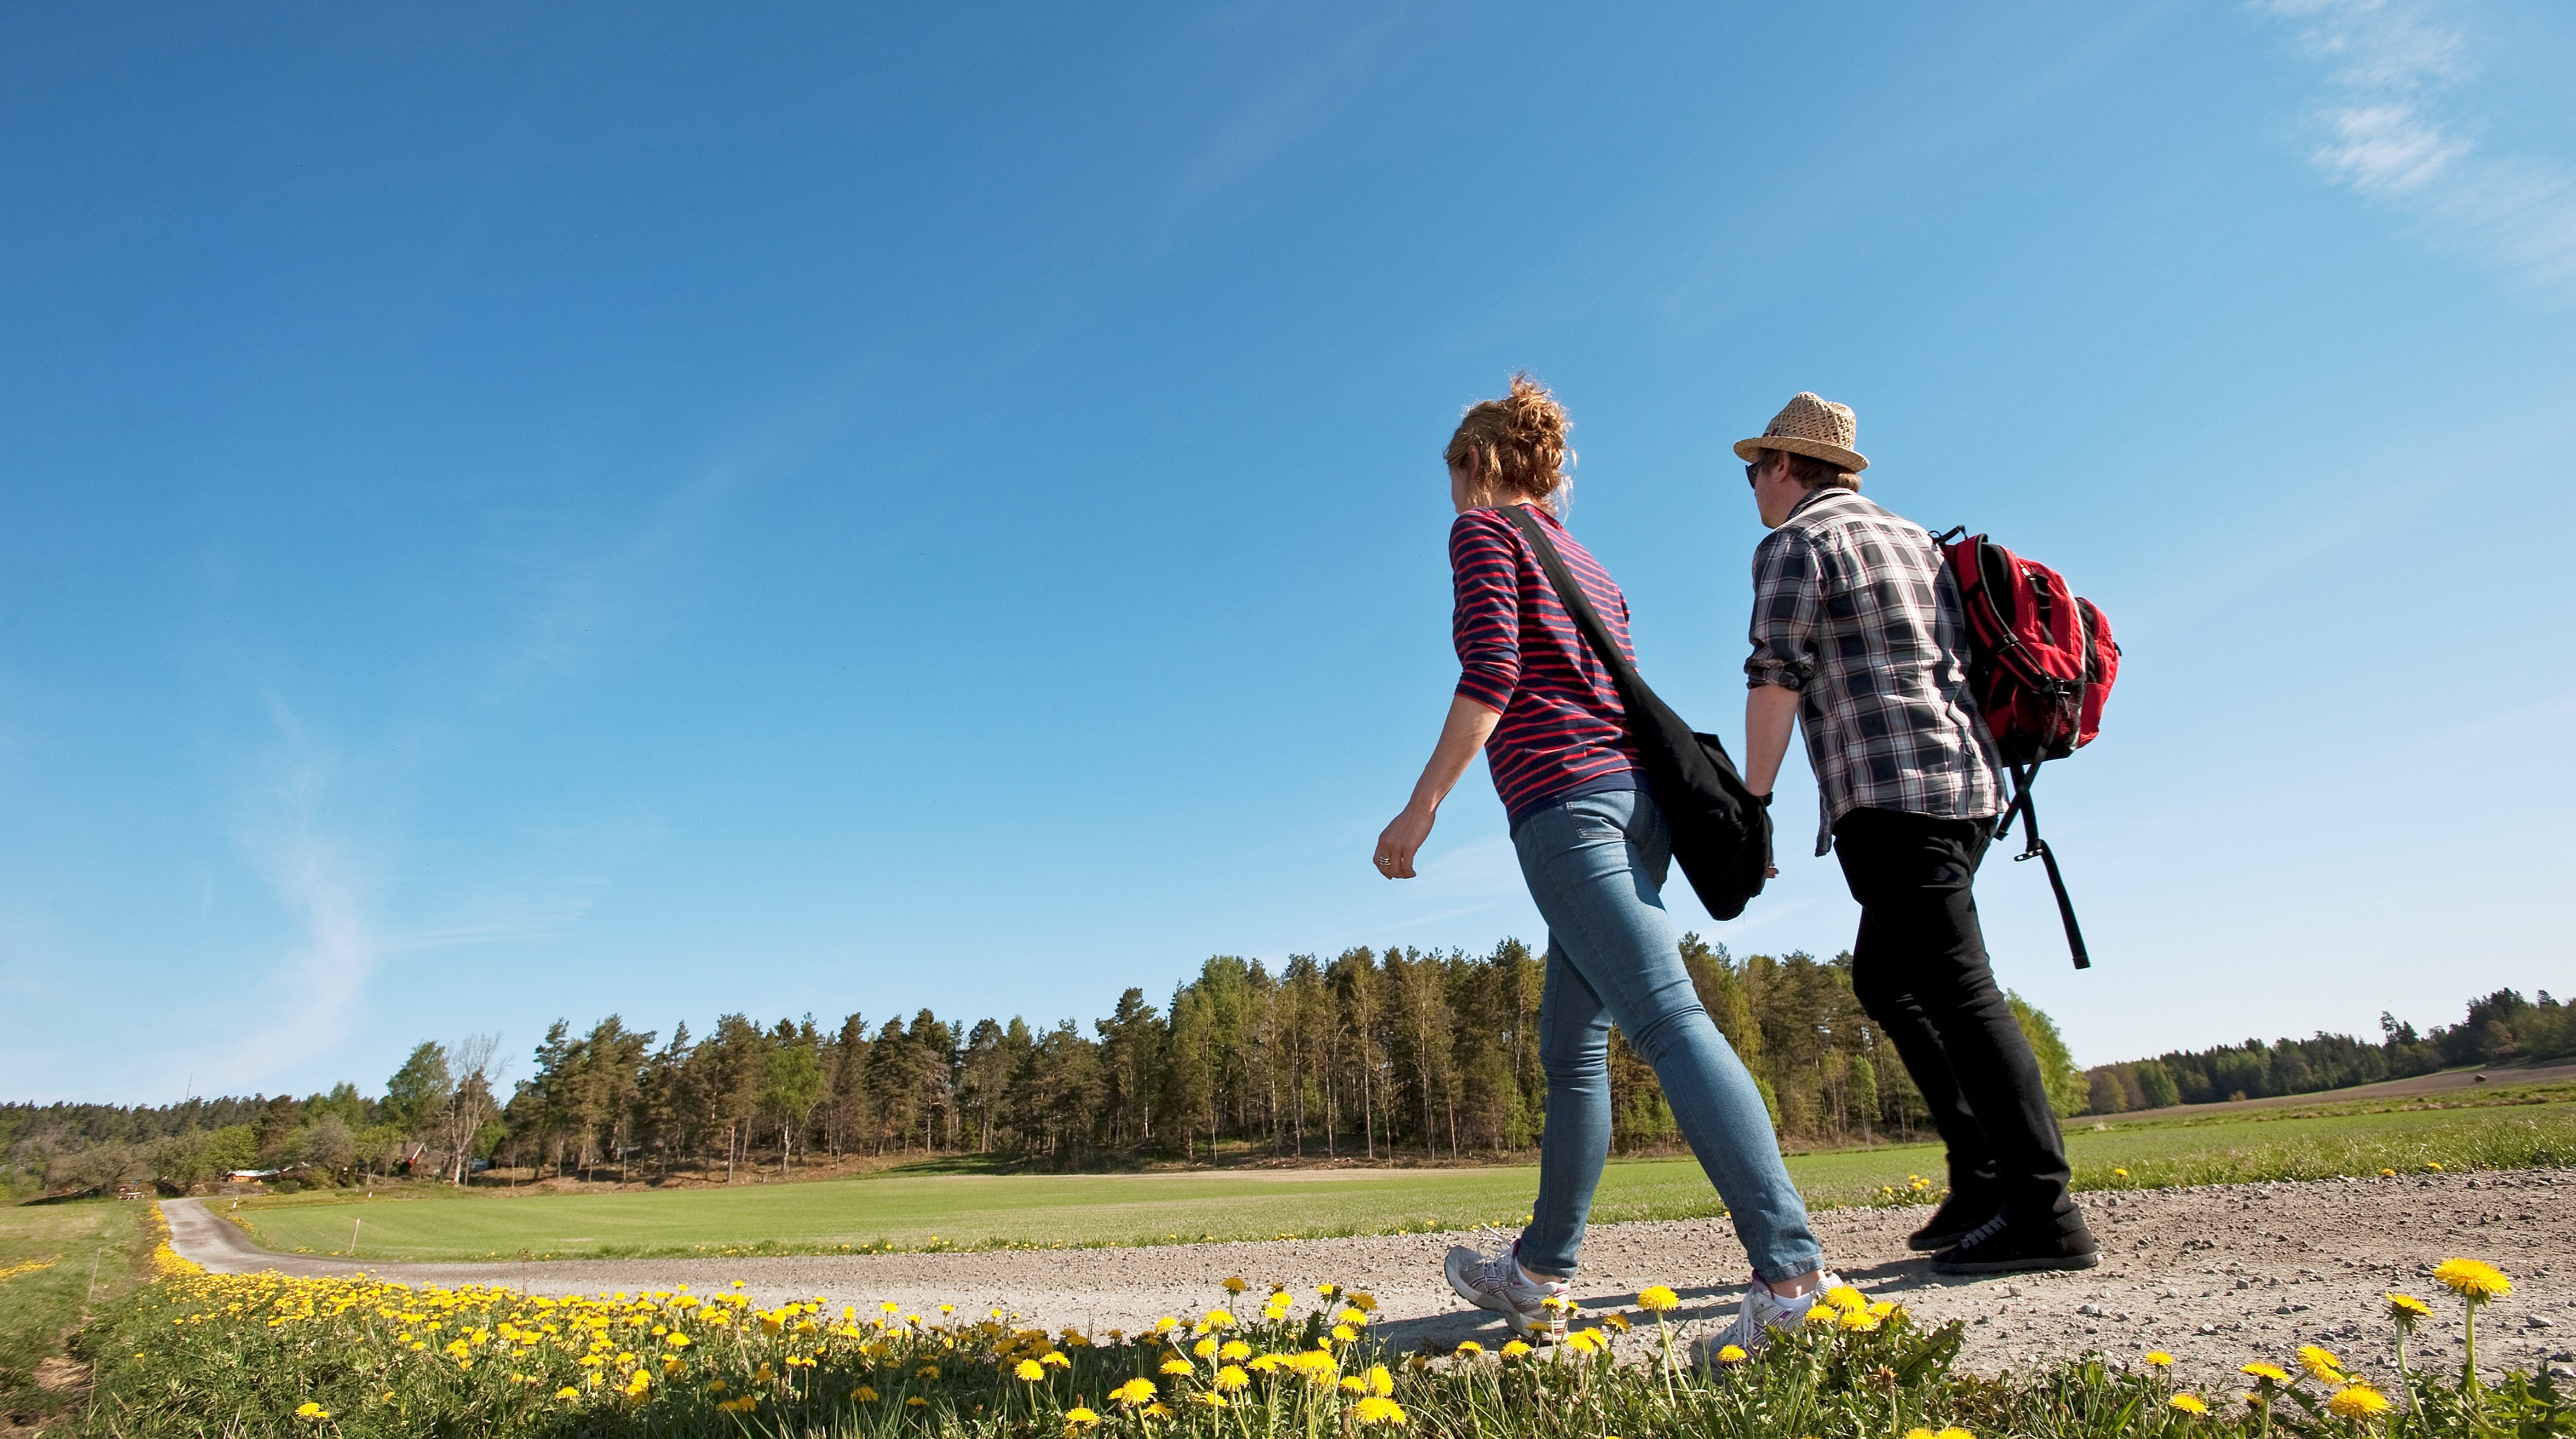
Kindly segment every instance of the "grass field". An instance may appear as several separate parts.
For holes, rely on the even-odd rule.
[[[2324,1349],[2303,1350],[2206,1396],[2175,1380],[2161,1352],[2118,1365],[2096,1352],[1988,1379],[1955,1369],[1963,1325],[1919,1328],[1900,1303],[1843,1287],[1827,1292],[1808,1321],[1750,1354],[1732,1345],[1714,1355],[1713,1374],[1681,1362],[1659,1317],[1681,1301],[1659,1285],[1638,1293],[1633,1311],[1588,1313],[1557,1345],[1401,1349],[1377,1341],[1371,1296],[1335,1290],[1209,1292],[1206,1311],[1132,1335],[1015,1327],[995,1316],[870,1313],[799,1300],[768,1309],[736,1291],[533,1298],[504,1288],[188,1273],[176,1262],[170,1279],[109,1310],[82,1341],[98,1363],[96,1395],[69,1433],[101,1439],[477,1436],[481,1439],[567,1439],[571,1436],[808,1436],[812,1439],[1357,1439],[1597,1439],[1607,1433],[1638,1439],[1979,1439],[2576,1439],[2576,1415],[2549,1378],[2517,1371],[2483,1382],[2404,1365],[2363,1375]],[[2445,1328],[2471,1314],[2438,1291],[2407,1303]],[[2482,1265],[2444,1281],[2465,1294],[2494,1292],[2508,1277]],[[1621,1362],[1614,1347],[1625,1330],[1647,1354],[1665,1362]]]
[[[100,1299],[131,1289],[131,1265],[145,1250],[150,1205],[109,1199],[67,1203],[0,1205],[0,1415],[43,1415],[57,1411],[68,1396],[39,1389],[33,1382],[38,1363],[60,1352],[62,1338],[84,1315],[95,1260]]]
[[[229,1212],[271,1249],[346,1254],[353,1220],[362,1219],[358,1257],[379,1261],[749,1254],[1131,1244],[1345,1235],[1522,1223],[1535,1184],[1534,1166],[1461,1169],[1267,1170],[1106,1175],[911,1175],[899,1170],[869,1178],[665,1192],[516,1196],[419,1189],[371,1201],[335,1193],[252,1200]],[[2443,1108],[2327,1104],[2304,1110],[2183,1117],[2069,1130],[2078,1187],[2100,1189],[2378,1174],[2382,1169],[2497,1168],[2576,1162],[2576,1088],[2482,1094],[2472,1103]],[[1901,1146],[1793,1156],[1790,1171],[1816,1206],[1911,1202],[1938,1192],[1942,1160],[1935,1146]],[[1695,1161],[1668,1159],[1612,1163],[1595,1204],[1594,1220],[1697,1217],[1721,1212]]]

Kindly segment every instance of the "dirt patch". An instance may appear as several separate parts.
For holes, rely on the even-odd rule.
[[[2460,1362],[2457,1305],[2427,1277],[2430,1265],[2457,1254],[2494,1261],[2514,1276],[2515,1292],[2483,1312],[2480,1352],[2488,1366],[2557,1367],[2576,1378],[2576,1169],[2467,1174],[2080,1195],[2106,1259],[2092,1272],[1979,1280],[1941,1279],[1903,1243],[1925,1209],[1824,1211],[1814,1217],[1831,1265],[1864,1291],[1903,1302],[1924,1321],[1967,1323],[1966,1364],[1977,1371],[2024,1370],[2091,1349],[2132,1361],[2151,1348],[2175,1353],[2185,1382],[2232,1395],[2235,1366],[2259,1357],[2283,1362],[2301,1343],[2321,1343],[2373,1375],[2393,1374],[2392,1329],[2381,1319],[2378,1295],[2393,1288],[2432,1300],[2440,1317],[2410,1347],[2417,1360],[2434,1366]],[[1504,1338],[1487,1314],[1463,1307],[1441,1281],[1440,1258],[1451,1243],[1508,1244],[1507,1233],[1492,1232],[1036,1252],[379,1266],[373,1272],[415,1283],[502,1283],[548,1294],[726,1287],[738,1279],[765,1303],[818,1296],[830,1303],[1013,1312],[1047,1324],[1135,1330],[1163,1314],[1194,1314],[1220,1299],[1225,1276],[1311,1288],[1328,1280],[1372,1291],[1381,1303],[1380,1336],[1402,1348]],[[1605,1224],[1590,1232],[1575,1288],[1588,1309],[1625,1308],[1644,1285],[1669,1284],[1683,1295],[1679,1332],[1684,1338],[1730,1319],[1741,1293],[1745,1262],[1726,1220]],[[350,1262],[269,1255],[248,1246],[233,1226],[185,1214],[188,1201],[167,1205],[182,1252],[214,1268],[313,1274],[362,1272]],[[1642,1355],[1648,1335],[1631,1335],[1622,1349]]]
[[[86,1389],[91,1375],[90,1365],[55,1355],[41,1360],[33,1372],[33,1383],[38,1390],[53,1394],[76,1394]]]
[[[92,1372],[91,1366],[65,1357],[53,1356],[39,1360],[32,1373],[32,1386],[39,1391],[64,1402],[53,1413],[24,1412],[0,1414],[0,1439],[20,1439],[42,1433],[47,1427],[64,1421],[89,1391]]]

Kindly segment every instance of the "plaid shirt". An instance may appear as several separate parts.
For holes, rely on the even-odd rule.
[[[1960,595],[1940,552],[1925,531],[1851,491],[1828,486],[1811,491],[1755,551],[1749,685],[1777,685],[1800,693],[1799,715],[1820,793],[1822,815],[1816,855],[1830,852],[1832,824],[1851,809],[1869,806],[1945,818],[1987,819],[2004,809],[1994,744],[1967,690],[1967,635]]]

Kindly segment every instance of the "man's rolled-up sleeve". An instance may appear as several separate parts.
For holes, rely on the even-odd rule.
[[[1462,669],[1455,693],[1499,713],[1507,708],[1520,678],[1517,553],[1505,522],[1490,511],[1472,511],[1457,518],[1450,535],[1450,555],[1453,571],[1453,643]]]
[[[1753,650],[1744,664],[1749,688],[1773,685],[1795,691],[1803,689],[1816,673],[1817,632],[1821,603],[1817,558],[1805,537],[1784,529],[1775,531],[1758,546],[1753,563],[1754,600],[1749,636]]]

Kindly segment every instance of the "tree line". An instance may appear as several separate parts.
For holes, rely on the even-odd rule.
[[[458,1044],[420,1043],[375,1098],[347,1084],[312,1097],[197,1100],[166,1108],[0,1105],[0,1141],[19,1175],[55,1182],[153,1179],[183,1187],[238,1169],[293,1167],[314,1177],[433,1172],[460,1181],[482,1160],[519,1172],[599,1178],[735,1177],[752,1165],[786,1171],[815,1157],[977,1154],[1055,1168],[1257,1159],[1444,1161],[1522,1153],[1536,1144],[1546,1104],[1536,1031],[1544,961],[1516,940],[1480,955],[1399,947],[1292,956],[1274,969],[1255,959],[1214,956],[1158,1006],[1133,987],[1092,1023],[850,1014],[836,1024],[724,1014],[701,1036],[679,1023],[665,1036],[613,1014],[580,1027],[560,1018],[543,1033],[519,1079],[487,1035]],[[1753,1073],[1786,1143],[1817,1147],[1925,1134],[1924,1103],[1852,995],[1849,956],[1734,955],[1689,935],[1682,952],[1704,1005]],[[1652,1070],[1614,1033],[1610,1057],[1614,1145],[1625,1154],[1675,1149],[1680,1137]],[[2083,1108],[2086,1085],[2050,1020],[2015,999],[2063,1113]]]
[[[786,1171],[815,1157],[977,1155],[1058,1168],[1254,1159],[1437,1162],[1523,1153],[1544,1125],[1545,1084],[1535,1034],[1544,963],[1516,940],[1485,954],[1357,948],[1328,959],[1294,955],[1274,971],[1257,960],[1214,956],[1159,1007],[1134,988],[1092,1024],[943,1019],[928,1010],[880,1021],[720,1017],[701,1038],[679,1023],[666,1037],[611,1015],[580,1028],[557,1019],[530,1053],[521,1079],[491,1034],[417,1045],[373,1097],[347,1082],[317,1095],[196,1098],[165,1106],[0,1104],[0,1186],[76,1189],[150,1180],[180,1190],[240,1170],[285,1170],[310,1183],[408,1172],[462,1182],[486,1162],[529,1176],[734,1179],[750,1167]],[[1744,956],[1685,936],[1684,958],[1704,1006],[1753,1073],[1785,1143],[1809,1147],[1926,1137],[1923,1101],[1852,995],[1849,956]],[[2558,1059],[2576,1054],[2576,1022],[2546,990],[2533,1002],[2507,988],[2472,1002],[2462,1023],[2420,1031],[2385,1014],[2378,1043],[2338,1034],[2229,1045],[2078,1071],[2048,1017],[2013,999],[2060,1114],[2111,1114],[2175,1104],[2312,1092],[2479,1062]],[[1614,1033],[1610,1061],[1614,1145],[1626,1154],[1674,1149],[1680,1138],[1652,1070]]]
[[[2383,1010],[2378,1041],[2321,1031],[2309,1039],[2248,1040],[2203,1050],[2169,1052],[2152,1059],[2094,1067],[2085,1074],[2088,1114],[2112,1114],[2163,1107],[2319,1092],[2481,1063],[2546,1061],[2576,1057],[2576,1018],[2544,989],[2533,1002],[2512,989],[2502,989],[2470,1003],[2462,1023],[2421,1032]]]
[[[496,1155],[511,1166],[556,1173],[735,1172],[756,1159],[790,1169],[802,1155],[988,1153],[1067,1168],[1152,1158],[1459,1159],[1524,1151],[1536,1143],[1546,1098],[1535,1033],[1544,963],[1517,940],[1484,954],[1356,948],[1329,959],[1293,955],[1275,972],[1259,961],[1218,955],[1158,1008],[1133,988],[1093,1024],[944,1020],[928,1010],[875,1022],[853,1013],[836,1025],[724,1015],[702,1039],[678,1025],[666,1041],[611,1014],[582,1032],[559,1020],[535,1049],[533,1071],[503,1110]],[[1785,1138],[1820,1145],[1915,1135],[1927,1116],[1920,1098],[1851,995],[1848,957],[1732,955],[1689,935],[1683,953],[1704,1004],[1756,1076]],[[1652,1071],[1615,1035],[1610,1060],[1614,1145],[1628,1153],[1672,1147],[1680,1137]],[[2052,1057],[2069,1112],[2082,1104],[2082,1081],[2047,1018],[2023,1006],[2027,1025]]]

